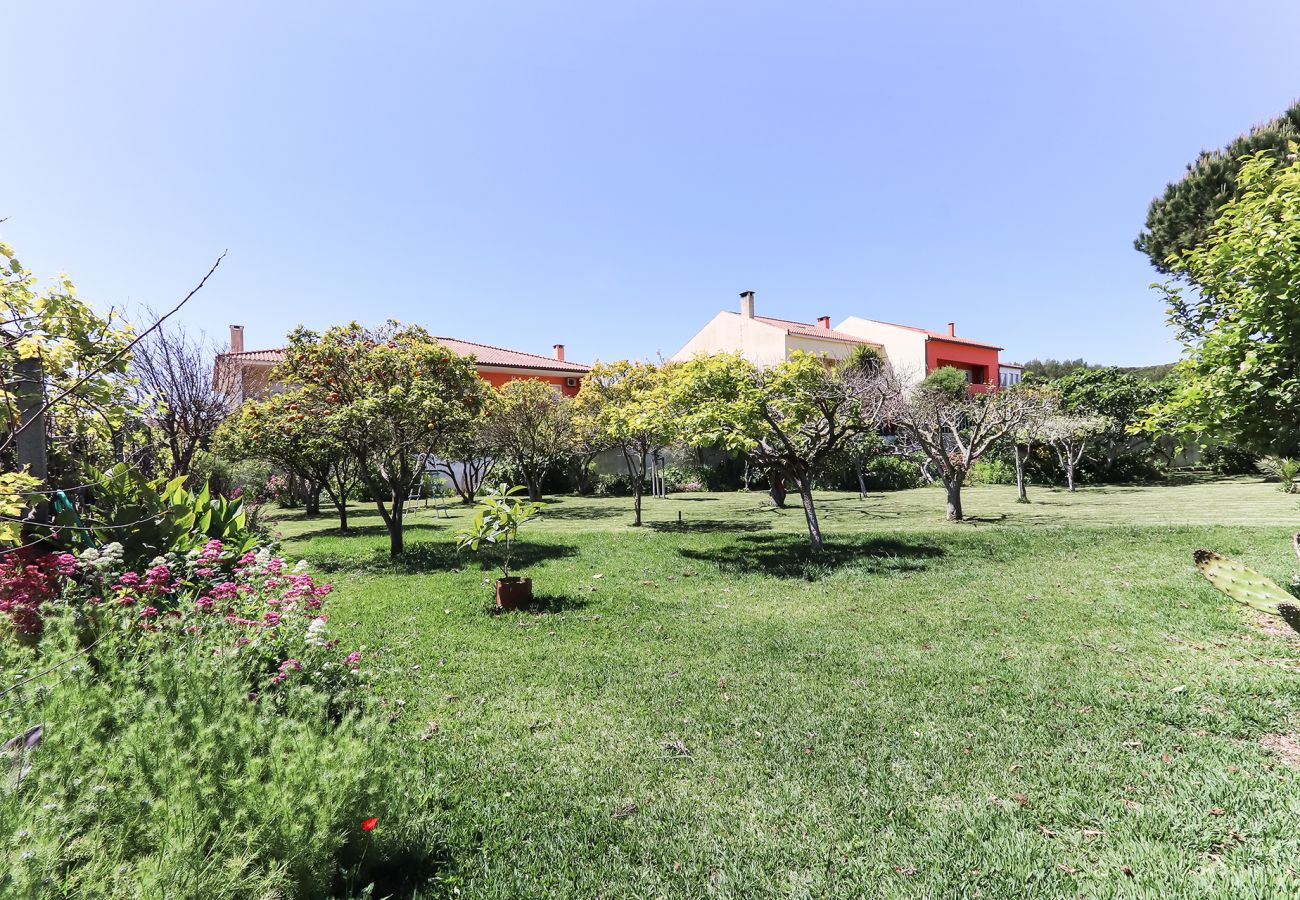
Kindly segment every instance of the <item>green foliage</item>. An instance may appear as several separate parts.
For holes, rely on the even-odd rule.
[[[601,474],[595,478],[594,492],[595,496],[618,497],[632,496],[634,491],[631,477],[623,472]]]
[[[876,348],[865,344],[860,344],[853,347],[842,365],[846,368],[868,374],[878,371],[885,362],[884,358]]]
[[[575,406],[574,432],[580,446],[617,448],[623,453],[634,500],[634,525],[641,523],[641,497],[646,471],[647,458],[670,444],[675,437],[676,425],[664,400],[666,370],[652,363],[621,360],[611,363],[596,363],[584,378]]]
[[[1148,256],[1155,268],[1162,273],[1187,275],[1195,282],[1197,274],[1181,269],[1173,259],[1207,243],[1213,231],[1216,219],[1224,205],[1239,198],[1242,192],[1240,173],[1243,158],[1266,152],[1276,156],[1286,154],[1289,143],[1300,139],[1300,104],[1295,104],[1277,118],[1256,126],[1221,149],[1201,152],[1195,160],[1187,165],[1187,173],[1178,181],[1169,184],[1162,195],[1153,200],[1148,210],[1145,227],[1135,242],[1135,248]]]
[[[875,490],[889,491],[913,489],[924,485],[925,481],[918,463],[910,457],[890,454],[876,457],[867,464],[864,471],[868,487]]]
[[[457,549],[478,552],[485,544],[499,551],[503,579],[510,577],[512,555],[519,528],[538,515],[546,505],[521,496],[527,490],[521,486],[510,487],[502,483],[498,488],[485,495],[476,505],[473,517],[469,525],[457,533]]]
[[[1096,368],[1096,366],[1088,363],[1082,358],[1071,360],[1041,359],[1034,358],[1023,364],[1023,375],[1025,379],[1031,379],[1039,381],[1052,381],[1082,369]]]
[[[1190,299],[1182,287],[1170,283],[1160,286],[1169,304],[1170,322],[1177,326],[1186,352],[1171,376],[1172,393],[1150,410],[1143,426],[1151,431],[1166,430],[1188,436],[1230,442],[1263,454],[1300,458],[1300,250],[1300,163],[1292,150],[1286,160],[1263,152],[1244,161],[1238,174],[1238,196],[1223,209],[1206,242],[1171,261],[1172,272],[1187,275],[1199,288]]]
[[[1209,445],[1205,450],[1204,459],[1214,473],[1220,475],[1244,475],[1257,473],[1260,460],[1259,455],[1249,450],[1225,443],[1218,443]]]
[[[758,469],[776,472],[793,483],[801,495],[812,547],[820,549],[822,542],[811,492],[814,480],[831,464],[851,453],[854,436],[877,431],[882,401],[872,382],[880,365],[869,366],[871,372],[848,367],[828,368],[818,356],[796,352],[787,361],[761,368],[736,353],[697,357],[672,368],[663,382],[658,405],[669,412],[683,441],[698,447],[716,447],[745,454]]]
[[[975,462],[968,473],[967,480],[969,484],[986,485],[1006,485],[1015,483],[1015,470],[1012,464],[1003,459],[994,457],[986,457]]]
[[[485,444],[489,451],[522,477],[531,499],[540,500],[546,474],[557,466],[573,449],[573,415],[574,401],[561,395],[551,384],[534,379],[521,379],[508,382],[489,395],[485,407]]]
[[[1300,478],[1300,459],[1277,457],[1264,457],[1258,461],[1257,466],[1265,475],[1278,481],[1280,491],[1290,494],[1300,492],[1300,484],[1297,484],[1297,478]]]
[[[969,392],[970,383],[965,372],[954,367],[944,366],[933,371],[922,381],[918,388],[919,393],[933,398],[960,402],[966,398]]]
[[[429,872],[426,848],[433,846],[433,822],[421,807],[427,772],[402,751],[404,739],[386,718],[359,711],[338,715],[326,694],[304,685],[282,684],[274,699],[256,696],[240,655],[216,652],[208,641],[176,639],[164,647],[126,632],[108,634],[88,654],[78,642],[78,625],[69,610],[48,623],[38,652],[0,638],[0,668],[6,684],[63,659],[70,663],[6,696],[0,712],[0,738],[22,733],[35,722],[42,725],[39,743],[21,762],[31,767],[15,786],[13,759],[0,753],[5,778],[0,790],[0,896],[85,898],[192,897],[226,898],[350,896],[377,879],[390,890]],[[380,828],[366,833],[359,823],[378,815]]]
[[[391,321],[381,328],[369,330],[356,323],[332,328],[321,334],[301,327],[291,334],[283,363],[274,370],[276,380],[299,387],[275,408],[276,420],[323,429],[355,463],[358,476],[374,498],[390,536],[390,555],[403,552],[403,503],[415,478],[422,477],[424,456],[444,452],[456,438],[474,427],[483,406],[485,386],[478,377],[473,359],[461,357],[440,344],[422,328]]]
[[[1193,555],[1196,566],[1203,576],[1220,591],[1237,601],[1258,611],[1281,618],[1295,630],[1300,631],[1300,610],[1297,606],[1297,598],[1271,580],[1245,565],[1208,550],[1198,548]],[[1300,554],[1300,541],[1294,545]]]
[[[214,537],[242,551],[253,549],[261,537],[247,527],[241,498],[212,497],[206,484],[196,493],[185,488],[186,476],[169,479],[148,479],[137,469],[121,463],[109,470],[93,472],[93,501],[84,514],[84,520],[80,525],[71,511],[59,512],[58,525],[71,528],[79,543],[100,545],[117,542],[123,545],[127,565],[143,564],[158,556],[172,552],[185,553],[199,548]]]

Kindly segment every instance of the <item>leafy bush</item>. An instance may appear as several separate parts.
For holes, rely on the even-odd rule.
[[[865,468],[864,475],[869,489],[882,491],[903,490],[921,487],[926,483],[916,462],[908,457],[895,455],[882,455],[871,460]]]
[[[172,479],[148,479],[136,469],[118,463],[111,471],[93,473],[92,499],[80,521],[72,509],[59,512],[58,524],[68,529],[79,543],[120,543],[125,567],[134,567],[162,554],[196,550],[212,538],[234,545],[241,553],[256,546],[261,538],[247,528],[241,500],[211,496],[206,485],[197,493],[186,490],[184,476]]]
[[[967,477],[968,483],[976,485],[1005,485],[1016,483],[1014,465],[1003,459],[995,457],[986,457],[977,461],[972,467]]]
[[[1252,451],[1232,444],[1216,444],[1207,448],[1205,452],[1205,461],[1216,475],[1238,475],[1255,474],[1258,470],[1259,456]]]
[[[62,598],[47,603],[47,625],[35,649],[0,637],[0,676],[9,687],[0,710],[0,736],[19,735],[12,754],[1,754],[0,823],[0,895],[84,897],[193,896],[215,897],[352,895],[375,880],[387,891],[415,886],[400,879],[426,873],[428,860],[410,849],[433,846],[433,826],[411,788],[423,775],[406,757],[391,718],[372,707],[359,653],[338,647],[320,610],[327,588],[268,552],[234,554],[215,540],[181,562],[152,566],[147,572],[123,571],[113,548],[84,552]],[[374,816],[380,828],[363,827]]]
[[[281,474],[275,465],[266,461],[249,459],[230,464],[227,495],[243,497],[248,501],[260,503],[273,499],[269,485],[270,480],[275,476]]]
[[[709,468],[701,465],[669,465],[664,467],[661,474],[669,492],[701,492],[709,489]]]
[[[632,495],[632,480],[626,473],[600,474],[596,479],[594,492],[596,496],[624,497]]]

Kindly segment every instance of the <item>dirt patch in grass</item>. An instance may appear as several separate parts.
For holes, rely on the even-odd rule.
[[[1260,614],[1255,617],[1255,624],[1261,631],[1273,636],[1288,637],[1293,636],[1297,633],[1283,621],[1273,616],[1264,614]]]
[[[1263,747],[1273,753],[1285,764],[1292,767],[1300,767],[1300,735],[1271,734],[1261,737],[1260,742]]]

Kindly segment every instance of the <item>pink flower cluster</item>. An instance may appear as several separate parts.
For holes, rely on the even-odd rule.
[[[16,633],[23,636],[38,636],[43,629],[42,605],[60,594],[67,578],[76,572],[77,560],[71,553],[37,553],[30,547],[0,555],[0,612],[9,618]]]

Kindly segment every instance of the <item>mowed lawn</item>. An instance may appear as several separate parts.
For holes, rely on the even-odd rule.
[[[406,560],[389,563],[377,517],[358,516],[359,535],[336,537],[329,519],[282,519],[288,552],[306,557],[335,581],[332,630],[363,651],[427,775],[410,788],[441,811],[445,866],[429,885],[429,896],[496,897],[1300,897],[1300,789],[1297,772],[1265,745],[1300,728],[1300,643],[1233,605],[1195,574],[1190,551],[1203,545],[1231,554],[1286,582],[1299,567],[1288,545],[1300,506],[1274,486],[1247,479],[1153,487],[1031,491],[1034,504],[1016,505],[1013,487],[970,488],[964,502],[974,522],[946,524],[938,490],[819,496],[829,546],[819,559],[808,555],[801,511],[766,509],[761,494],[695,494],[645,500],[647,527],[629,528],[631,500],[557,498],[520,551],[542,607],[531,613],[490,613],[490,570],[454,549],[452,536],[467,511],[414,513]]]

